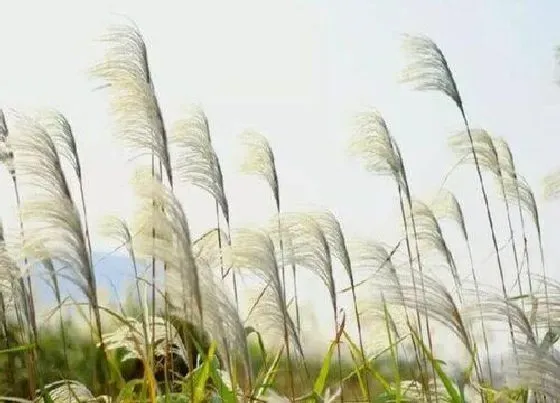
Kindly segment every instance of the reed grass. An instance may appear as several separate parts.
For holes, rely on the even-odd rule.
[[[138,205],[132,220],[111,216],[102,223],[103,234],[125,248],[130,262],[133,303],[110,305],[101,300],[93,253],[87,201],[87,172],[81,168],[78,139],[64,114],[49,108],[38,112],[0,111],[0,161],[12,180],[20,227],[19,234],[5,234],[0,225],[0,371],[0,400],[21,402],[136,401],[164,402],[241,401],[430,401],[440,402],[558,401],[560,365],[553,346],[560,337],[555,319],[560,305],[560,286],[547,277],[539,211],[533,191],[518,171],[507,141],[471,127],[453,73],[441,49],[429,37],[409,36],[404,40],[411,59],[402,79],[422,91],[438,91],[453,100],[465,129],[449,141],[461,163],[473,163],[482,196],[502,289],[498,294],[479,282],[481,266],[473,259],[473,249],[460,202],[450,191],[442,191],[431,204],[418,199],[407,178],[408,172],[397,141],[380,113],[372,108],[358,115],[354,127],[348,129],[350,149],[367,171],[393,180],[401,240],[392,248],[373,238],[353,239],[344,234],[342,222],[330,211],[287,211],[281,202],[279,177],[272,148],[265,136],[252,130],[241,134],[246,152],[241,170],[267,182],[275,207],[270,221],[254,227],[232,227],[222,168],[212,142],[209,119],[201,107],[190,108],[168,131],[152,79],[146,44],[138,28],[131,22],[111,27],[103,40],[108,48],[104,59],[92,69],[92,75],[105,83],[117,136],[136,154],[133,184]],[[310,273],[325,287],[332,318],[331,341],[320,347],[320,357],[310,353],[299,275]],[[179,186],[196,186],[207,193],[216,212],[215,220],[198,239],[190,232],[189,215],[176,191]],[[485,172],[497,181],[497,194],[504,204],[515,267],[511,274],[503,263],[504,248],[499,248]],[[465,284],[462,264],[456,262],[456,250],[439,223],[449,220],[456,224],[468,251],[467,267],[474,282],[474,298]],[[508,325],[512,363],[500,369],[491,356],[493,324]],[[38,315],[32,279],[46,278],[57,305],[45,318]],[[436,341],[441,333],[457,344],[466,357],[458,370],[442,360]],[[255,281],[255,300],[247,315],[240,307],[240,282]],[[545,179],[545,192],[551,199],[560,194],[560,174],[552,174]],[[81,292],[85,303],[65,295],[60,282],[69,281]],[[519,296],[507,295],[506,273],[516,276]],[[542,273],[536,273],[529,243],[538,244]],[[436,273],[442,266],[454,285],[448,289]],[[345,312],[341,296],[350,292],[352,314]],[[344,289],[335,273],[341,267],[350,285]],[[528,289],[523,289],[520,272],[526,263]],[[522,233],[523,249],[519,255],[515,232]],[[536,227],[536,240],[527,229],[528,217]],[[144,262],[151,268],[151,279],[140,272]],[[163,284],[159,286],[157,264],[163,266]],[[292,269],[292,285],[285,271]],[[290,311],[295,302],[295,320]],[[474,330],[480,323],[482,335]]]

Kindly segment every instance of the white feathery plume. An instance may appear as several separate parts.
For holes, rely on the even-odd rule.
[[[356,118],[356,126],[350,147],[352,154],[358,156],[367,170],[382,175],[390,176],[397,186],[402,219],[405,227],[405,237],[409,266],[413,279],[416,292],[415,274],[408,224],[406,217],[406,208],[411,208],[411,196],[403,161],[397,143],[391,135],[385,120],[377,110],[371,109],[359,114]],[[428,343],[431,349],[432,343],[428,315],[424,314]],[[417,239],[414,235],[418,268],[422,271]],[[423,335],[419,312],[416,312],[416,322],[420,335]],[[416,231],[413,217],[412,232],[415,236]],[[424,293],[424,286],[420,284],[421,293]],[[423,356],[424,365],[428,362]],[[419,355],[417,356],[419,365],[420,365]],[[417,309],[421,304],[416,304]],[[421,350],[416,349],[417,353]]]
[[[402,163],[398,154],[394,148],[394,143],[385,121],[376,109],[369,109],[357,115],[354,133],[349,148],[351,154],[358,157],[367,171],[382,175],[387,175],[399,182],[401,181],[401,167]]]
[[[476,273],[472,251],[463,211],[461,206],[454,194],[447,190],[441,189],[437,196],[433,201],[431,208],[435,217],[439,220],[451,220],[458,226],[463,237],[467,247],[472,276],[475,288],[476,300],[480,308],[479,312],[481,324],[483,341],[486,352],[486,360],[491,382],[493,378],[487,332],[481,306],[481,298],[478,279]]]
[[[517,175],[516,178],[508,177],[504,177],[504,182],[506,194],[511,201],[521,205],[521,208],[529,214],[539,234],[541,233],[540,221],[537,203],[533,192],[529,184],[523,176]]]
[[[419,91],[437,91],[443,93],[453,101],[459,110],[470,146],[473,160],[476,170],[486,211],[496,257],[498,269],[500,275],[503,298],[508,299],[504,278],[504,272],[492,216],[489,205],[488,196],[482,174],[482,164],[479,160],[476,143],[467,118],[460,92],[448,63],[442,51],[433,40],[426,36],[413,35],[406,35],[404,43],[404,47],[409,56],[409,63],[402,73],[402,81],[410,83]],[[515,343],[512,322],[508,321],[509,329],[515,355]]]
[[[392,253],[388,252],[387,247],[379,242],[369,239],[353,239],[348,242],[348,249],[353,268],[358,271],[363,272],[367,276],[357,284],[360,286],[366,285],[366,287],[360,287],[368,300],[371,300],[371,281],[381,273],[389,274],[393,276],[393,281],[400,289],[400,281],[397,275],[395,265],[393,264]],[[408,320],[408,314],[405,306],[405,313]],[[385,313],[381,311],[381,316],[384,317]],[[401,300],[405,297],[401,294]],[[374,305],[378,306],[375,301]]]
[[[235,355],[242,358],[245,368],[249,370],[249,366],[244,328],[236,308],[227,292],[219,284],[216,278],[216,268],[219,264],[217,244],[216,239],[219,233],[212,231],[193,243],[191,239],[187,219],[180,203],[169,189],[156,179],[138,174],[135,182],[137,193],[143,205],[137,217],[139,232],[134,245],[143,256],[154,256],[166,263],[166,288],[168,301],[172,312],[189,320],[195,320],[208,335],[218,343],[219,351],[228,357]],[[156,205],[160,207],[153,211],[152,204],[154,200]],[[221,232],[221,238],[228,242],[227,237]],[[151,228],[155,228],[155,238],[152,237]]]
[[[329,244],[322,229],[311,214],[303,213],[282,213],[280,216],[282,234],[278,233],[276,222],[270,224],[270,233],[273,240],[277,241],[281,234],[282,239],[289,239],[292,252],[288,257],[298,266],[303,267],[309,270],[319,277],[327,289],[329,293],[334,310],[336,311],[336,290],[333,275],[331,258]],[[287,263],[292,263],[292,261],[287,261]]]
[[[560,169],[545,176],[543,180],[544,188],[544,194],[547,200],[554,200],[558,198],[560,194]]]
[[[461,282],[453,256],[451,251],[447,245],[443,233],[434,213],[429,206],[425,203],[417,200],[413,200],[412,207],[412,213],[415,215],[418,241],[424,251],[434,251],[443,258],[449,270],[450,270],[455,283],[457,294],[460,300],[462,299],[460,292],[461,288]],[[422,253],[422,257],[426,257],[426,253]]]
[[[214,228],[201,235],[198,239],[194,241],[192,247],[193,255],[197,264],[200,268],[204,267],[215,275],[214,271],[221,266],[220,257],[220,249],[218,239],[219,237],[222,245],[223,265],[230,270],[232,266],[232,254],[229,237],[224,231]]]
[[[498,157],[498,153],[492,138],[486,130],[482,129],[471,129],[471,133],[474,145],[477,160],[481,168],[493,174],[498,178],[501,174],[501,169]],[[457,156],[462,164],[474,164],[474,156],[468,135],[464,132],[460,132],[450,137],[448,142],[451,149]]]
[[[448,393],[441,382],[430,380],[429,384],[428,391],[424,390],[419,382],[412,380],[414,381],[400,381],[399,389],[406,401],[421,402],[434,400],[436,401],[440,400],[444,401],[449,398]]]
[[[198,268],[201,281],[201,291],[203,298],[203,307],[205,318],[205,329],[213,340],[217,342],[219,352],[229,358],[227,365],[230,366],[229,371],[233,370],[231,360],[241,358],[248,378],[250,378],[251,364],[249,359],[247,341],[244,326],[232,297],[226,288],[220,285],[221,279],[217,276],[218,270],[223,262],[230,268],[233,264],[231,247],[222,247],[222,251],[216,239],[222,237],[222,245],[229,245],[229,239],[224,232],[214,229],[204,234],[192,244],[192,248],[195,261]],[[223,261],[220,257],[220,252],[223,252]]]
[[[536,202],[533,194],[529,186],[525,180],[518,175],[511,150],[508,143],[502,138],[494,139],[501,168],[503,173],[502,178],[502,183],[505,202],[517,203],[524,245],[524,250],[522,258],[526,259],[527,267],[527,273],[529,292],[533,294],[532,276],[531,271],[530,258],[528,250],[528,240],[526,232],[523,210],[529,213],[536,227],[539,238],[539,245],[542,249],[540,242],[540,224],[538,221],[538,212]],[[544,263],[544,256],[541,254],[541,261],[543,268],[543,272],[546,276],[546,269]],[[548,304],[548,299],[547,297],[544,304]]]
[[[13,177],[15,174],[13,163],[13,152],[9,143],[8,136],[8,130],[6,122],[5,115],[2,109],[0,109],[0,164],[5,166],[9,174]]]
[[[20,182],[33,186],[34,190],[39,192],[46,197],[72,199],[72,197],[68,183],[61,165],[60,156],[53,140],[45,129],[33,119],[27,116],[18,115],[12,130],[13,134],[11,143],[16,157],[15,161],[16,171],[20,174],[18,177]]]
[[[229,208],[224,189],[222,172],[219,161],[212,144],[208,119],[201,107],[193,107],[188,112],[186,116],[175,123],[170,132],[170,144],[174,146],[177,151],[173,166],[175,174],[179,179],[198,187],[210,194],[219,205],[226,220],[229,224]]]
[[[544,350],[539,346],[532,344],[520,344],[519,349],[519,367],[514,369],[509,369],[507,374],[511,379],[512,386],[526,388],[547,399],[553,401],[560,396],[560,361],[555,353],[551,351]]]
[[[6,315],[9,308],[13,308],[19,312],[27,313],[27,291],[22,281],[23,275],[21,269],[12,257],[6,247],[5,242],[2,223],[0,221],[0,294],[2,298],[3,308],[3,314]],[[25,326],[26,322],[21,322]]]
[[[15,313],[22,344],[33,344],[32,350],[28,354],[29,363],[28,372],[29,388],[32,395],[35,385],[34,362],[36,357],[37,333],[37,328],[30,273],[27,267],[22,271],[7,250],[2,222],[0,220],[0,319],[5,340],[5,347],[9,349],[10,345],[8,334],[8,324],[10,312]],[[8,141],[8,131],[4,114],[0,109],[0,164],[5,166],[12,180],[20,217],[20,235],[23,235],[23,225],[21,215],[20,200],[14,164],[14,154],[12,146]],[[13,371],[13,359],[9,359],[7,370]],[[12,373],[8,379],[13,379]],[[23,281],[26,276],[27,284]],[[28,263],[24,259],[24,264]]]
[[[460,204],[454,194],[443,188],[437,195],[431,204],[430,207],[437,219],[440,220],[448,219],[454,222],[459,228],[464,239],[467,240],[469,239],[463,212]]]
[[[153,324],[151,316],[149,319],[149,329],[155,328],[154,335],[149,331],[149,346],[145,345],[144,331],[142,323],[135,318],[129,317],[123,318],[127,321],[110,333],[105,333],[103,337],[107,350],[112,350],[123,349],[126,353],[122,356],[121,361],[125,361],[133,359],[146,360],[145,355],[146,351],[153,351],[156,356],[164,356],[169,353],[173,353],[180,357],[187,364],[188,352],[176,328],[170,322],[159,316],[155,316],[155,321]]]
[[[52,139],[58,151],[60,157],[68,162],[78,178],[82,178],[82,171],[77,146],[71,125],[65,116],[56,110],[52,109],[46,109],[39,111],[34,117],[38,124],[42,126]]]
[[[274,154],[270,145],[266,137],[254,130],[246,130],[240,136],[245,148],[245,155],[240,169],[243,173],[260,177],[267,183],[273,194],[276,209],[278,232],[282,233],[280,220],[281,204],[279,188],[279,183]],[[279,242],[281,290],[283,294],[282,298],[285,306],[287,298],[285,261],[284,256],[285,251],[282,237],[280,237]],[[282,311],[284,318],[284,335],[287,358],[287,363],[290,380],[290,386],[293,398],[295,398],[295,392],[293,378],[291,367],[289,338],[289,331],[286,326],[286,316],[289,317],[288,312]],[[263,294],[267,292],[271,284],[267,283],[263,292]],[[235,282],[235,271],[232,277],[234,281],[234,288],[237,289]],[[237,292],[236,294],[236,303],[237,301]]]
[[[451,330],[462,342],[471,354],[473,351],[472,341],[467,330],[468,323],[465,323],[461,309],[456,303],[453,297],[441,283],[424,273],[416,273],[416,276],[422,276],[425,287],[425,297],[421,301],[415,298],[415,287],[412,282],[411,275],[403,270],[397,269],[396,273],[386,272],[380,272],[377,276],[372,279],[370,284],[379,290],[382,290],[387,303],[418,310],[423,313],[427,313],[430,317]],[[418,308],[417,304],[426,305]],[[379,304],[381,304],[381,296],[379,296]]]
[[[190,231],[187,219],[181,204],[169,188],[150,176],[144,175],[140,172],[135,178],[134,185],[141,204],[137,217],[136,229],[138,233],[135,244],[139,253],[144,256],[153,256],[166,263],[166,292],[168,303],[182,315],[188,318],[194,319],[199,323],[203,323],[202,297],[199,274],[192,252]],[[152,227],[155,231],[155,237],[152,232]]]
[[[63,198],[54,199],[32,200],[25,202],[22,212],[25,222],[29,224],[30,230],[24,245],[24,254],[30,258],[43,259],[50,258],[62,262],[65,270],[61,271],[61,275],[66,272],[70,273],[66,277],[76,284],[92,304],[95,299],[96,282],[82,230],[82,226],[78,211],[70,200]]]
[[[148,310],[147,301],[143,299],[143,295],[140,289],[140,282],[141,278],[139,273],[136,255],[133,244],[133,236],[127,222],[115,216],[106,216],[100,226],[102,232],[105,236],[113,238],[123,245],[127,250],[133,266],[135,278],[133,282],[136,290],[137,302],[141,308],[141,321],[144,340],[144,345],[147,349],[151,345],[148,340]],[[145,350],[146,357],[150,362],[153,355],[151,351]],[[152,318],[152,325],[155,326],[155,312]],[[155,336],[155,328],[151,335],[153,339]]]
[[[352,239],[347,242],[349,256],[354,270],[365,271],[369,274],[373,271],[374,273],[387,267],[389,270],[393,270],[391,258],[386,246],[380,242],[369,239]]]
[[[459,108],[462,108],[462,101],[455,81],[446,59],[440,48],[428,37],[419,35],[405,35],[403,43],[403,49],[409,54],[410,62],[402,72],[401,81],[412,84],[415,89],[421,91],[438,91],[443,93],[452,99]]]
[[[70,124],[66,117],[58,111],[52,109],[48,109],[40,112],[36,117],[37,122],[44,128],[51,138],[57,149],[59,155],[61,159],[66,159],[72,168],[78,180],[83,218],[84,235],[89,254],[92,261],[92,251],[87,210],[84,193],[83,181],[81,164],[79,156],[77,144]]]
[[[241,134],[241,139],[246,149],[244,161],[241,166],[241,171],[247,174],[260,176],[267,182],[273,194],[277,210],[280,211],[279,186],[274,154],[266,138],[261,134],[255,131],[247,130]]]
[[[311,216],[320,227],[328,244],[330,252],[342,265],[349,279],[352,294],[354,311],[358,333],[358,338],[360,351],[364,364],[366,364],[366,360],[362,330],[362,323],[358,306],[357,296],[355,288],[355,279],[350,258],[342,228],[340,223],[332,212],[328,211],[314,212],[310,213]],[[369,385],[367,387],[366,394],[369,400],[370,396]]]
[[[517,332],[524,336],[529,343],[536,344],[536,341],[531,323],[523,310],[517,305],[511,301],[506,301],[502,298],[497,296],[490,296],[481,302],[480,306],[474,305],[465,309],[464,312],[465,317],[471,320],[479,320],[480,311],[482,311],[485,322],[505,323],[503,322],[509,318]]]
[[[315,221],[321,229],[328,244],[331,253],[342,265],[349,276],[352,277],[352,265],[349,257],[345,239],[340,222],[337,219],[333,213],[329,211],[321,211],[319,212],[312,212],[308,213]]]
[[[475,155],[481,168],[493,174],[493,178],[497,181],[502,199],[505,203],[513,256],[515,261],[515,266],[517,273],[517,283],[520,295],[523,294],[520,278],[520,273],[521,267],[519,262],[511,219],[510,202],[507,196],[504,178],[513,175],[515,168],[509,148],[505,142],[500,142],[500,148],[501,152],[499,153],[494,140],[486,130],[482,129],[475,129],[471,131],[473,146],[468,136],[463,133],[458,134],[451,137],[449,142],[452,149],[464,163],[473,163]],[[502,166],[506,168],[504,172]]]
[[[288,257],[293,260],[287,262],[306,269],[317,275],[328,290],[331,302],[334,324],[338,332],[339,321],[340,317],[333,271],[330,248],[324,232],[315,219],[313,214],[305,213],[281,213],[278,218],[279,222],[277,224],[271,223],[269,230],[272,238],[279,241],[288,239],[292,252]],[[337,351],[339,363],[339,379],[342,388],[341,357],[340,344],[337,344]]]
[[[170,142],[177,149],[174,167],[175,171],[180,179],[197,187],[208,193],[214,198],[216,205],[216,220],[219,231],[220,229],[220,208],[227,224],[228,232],[230,225],[229,206],[224,188],[223,177],[219,159],[212,144],[208,119],[201,107],[194,107],[187,111],[186,116],[175,123],[170,133]],[[216,237],[219,248],[217,252],[222,261],[220,266],[223,278],[225,273],[223,260],[224,248],[221,237]],[[232,277],[237,304],[237,285],[236,274],[232,271]]]
[[[102,80],[107,84],[113,114],[116,122],[118,135],[126,145],[136,152],[138,156],[154,154],[161,161],[168,182],[173,185],[173,176],[170,159],[166,129],[152,79],[145,42],[138,28],[130,22],[109,27],[107,34],[100,39],[108,45],[104,60],[95,66],[91,71],[93,76]]]
[[[4,113],[2,109],[0,109],[0,140],[3,141],[5,140],[8,135],[8,131]]]
[[[54,142],[45,129],[34,120],[26,116],[18,116],[14,125],[13,147],[14,147],[16,169],[19,175],[35,192],[34,197],[23,204],[21,211],[23,221],[28,229],[24,243],[24,255],[40,259],[52,259],[61,263],[69,279],[77,285],[87,298],[94,311],[98,337],[101,337],[101,322],[97,297],[97,285],[86,236],[80,214],[75,205],[61,163],[60,156]]]
[[[294,346],[299,355],[303,357],[303,349],[299,340],[295,325],[288,313],[279,271],[274,243],[265,231],[253,229],[237,229],[232,234],[232,254],[234,269],[240,272],[247,270],[254,274],[268,285],[265,300],[269,301],[269,309],[262,310],[269,318],[270,326],[276,328],[283,327],[285,341]]]
[[[558,320],[560,313],[560,282],[554,279],[545,276],[535,275],[534,279],[537,285],[537,290],[544,288],[545,290],[544,294],[541,292],[537,291],[533,297],[536,299],[536,306],[531,314],[533,316],[532,321],[538,326],[546,326],[550,328],[554,328],[560,326],[560,320]],[[548,301],[548,304],[540,304],[541,299],[542,300]]]
[[[48,393],[48,399],[44,396],[40,396],[35,399],[34,403],[46,402],[59,403],[89,403],[96,402],[111,403],[111,397],[103,395],[96,398],[86,386],[80,382],[72,380],[64,380],[56,381],[44,386],[43,390],[38,390],[37,393],[39,395],[44,392]]]

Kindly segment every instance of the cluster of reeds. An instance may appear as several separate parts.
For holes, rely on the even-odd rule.
[[[560,363],[551,346],[558,340],[556,309],[560,304],[560,286],[547,277],[541,229],[535,196],[526,180],[519,174],[507,142],[480,128],[471,128],[458,87],[445,56],[433,41],[423,36],[407,36],[404,41],[411,61],[401,77],[420,91],[438,91],[453,100],[464,128],[448,140],[460,163],[474,166],[488,223],[501,292],[494,293],[478,281],[481,265],[474,260],[467,219],[456,196],[445,188],[432,200],[416,199],[398,143],[380,112],[372,108],[357,115],[349,149],[370,173],[391,177],[399,207],[402,238],[392,247],[375,239],[346,239],[341,222],[329,211],[284,211],[274,153],[265,136],[252,130],[241,134],[246,150],[242,171],[266,181],[274,204],[273,219],[257,228],[231,228],[229,206],[220,161],[212,143],[210,120],[199,106],[186,110],[183,118],[170,125],[164,119],[150,69],[146,45],[138,29],[132,23],[113,26],[103,38],[108,48],[105,57],[91,72],[109,97],[117,137],[135,154],[136,174],[132,180],[138,204],[132,221],[110,216],[102,224],[103,233],[127,251],[134,277],[135,309],[113,309],[100,303],[92,246],[80,153],[70,122],[58,110],[0,113],[0,159],[12,181],[19,218],[19,233],[7,239],[0,227],[0,358],[7,387],[23,372],[25,398],[57,401],[103,399],[175,399],[227,401],[361,400],[366,401],[498,401],[502,398],[555,401],[560,394]],[[315,276],[326,289],[334,328],[319,370],[314,370],[302,339],[302,311],[298,278],[304,270]],[[37,318],[32,280],[33,276],[46,279],[56,299],[59,335],[64,352],[58,380],[40,362],[47,359],[48,343]],[[76,369],[71,348],[73,336],[62,312],[69,306],[85,315],[94,352],[89,362],[90,379],[68,380]],[[192,238],[187,214],[175,188],[189,185],[205,190],[215,207],[215,221],[201,238]],[[442,332],[460,343],[467,357],[458,374],[438,359],[437,338]],[[507,324],[512,363],[505,369],[492,356],[491,335],[493,325]],[[508,246],[499,246],[499,227],[488,197],[493,179],[507,219]],[[239,278],[258,280],[258,293],[246,316],[240,311]],[[84,295],[85,305],[62,294],[60,280],[69,281]],[[550,198],[560,194],[560,173],[545,178],[545,192]],[[465,245],[450,245],[442,223],[453,223]],[[529,225],[535,226],[540,264],[531,259]],[[132,381],[124,378],[122,366],[133,361],[141,368]],[[454,258],[457,247],[469,253],[466,266]],[[373,349],[369,340],[381,334],[386,344]],[[516,278],[516,293],[508,292],[507,274]],[[350,292],[351,308],[345,310],[340,298]],[[447,274],[453,283],[448,287],[438,279]],[[472,279],[473,289],[464,282],[465,271]],[[510,252],[514,266],[503,263]],[[109,328],[103,316],[114,320]],[[258,361],[251,346],[257,345]]]

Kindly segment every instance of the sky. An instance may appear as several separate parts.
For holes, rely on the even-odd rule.
[[[440,94],[415,92],[396,80],[405,60],[401,47],[402,33],[426,34],[444,51],[460,89],[470,123],[509,141],[519,172],[525,176],[537,194],[542,219],[549,274],[557,278],[558,204],[543,201],[541,178],[559,165],[555,154],[560,147],[560,88],[556,83],[555,47],[560,44],[560,32],[556,28],[560,4],[553,1],[532,2],[512,1],[321,1],[164,1],[156,2],[118,1],[81,2],[54,0],[47,3],[22,0],[3,5],[0,29],[0,107],[22,110],[31,107],[56,107],[71,121],[81,154],[89,216],[94,224],[110,212],[129,217],[134,201],[127,181],[134,163],[111,133],[111,120],[104,95],[88,77],[87,69],[100,59],[103,45],[96,41],[110,21],[124,14],[136,22],[145,38],[155,86],[168,126],[181,117],[185,107],[198,102],[209,117],[214,145],[221,160],[234,227],[263,222],[272,215],[274,206],[269,190],[258,180],[238,173],[241,155],[238,136],[246,128],[256,129],[268,138],[276,156],[283,209],[329,208],[340,220],[347,237],[367,237],[392,242],[397,239],[398,217],[394,185],[387,179],[369,175],[346,151],[352,128],[352,116],[366,107],[378,107],[401,148],[415,197],[429,198],[439,187],[456,160],[445,143],[449,135],[462,128],[460,116],[451,101]],[[497,274],[492,259],[489,232],[473,167],[457,168],[445,184],[462,201],[482,282],[497,286]],[[193,188],[178,186],[195,236],[214,225],[214,206],[207,195]],[[0,216],[7,228],[16,228],[14,205],[6,175],[0,174]],[[93,248],[101,254],[112,249],[113,244],[94,233]],[[508,239],[499,202],[494,196],[500,240]],[[321,298],[310,292],[307,299],[312,303]]]

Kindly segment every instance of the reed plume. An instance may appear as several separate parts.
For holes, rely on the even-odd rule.
[[[440,226],[431,208],[425,203],[418,200],[413,200],[412,209],[409,214],[409,219],[413,212],[416,217],[418,240],[423,250],[427,252],[434,251],[439,257],[443,257],[445,263],[451,273],[459,300],[462,304],[462,299],[461,290],[462,286],[460,276],[457,269],[453,255],[447,244]],[[427,258],[426,253],[421,256]]]
[[[321,228],[329,247],[331,253],[340,263],[343,267],[349,279],[352,294],[354,313],[356,318],[360,351],[365,366],[367,362],[365,354],[362,330],[362,325],[359,312],[355,287],[355,281],[352,266],[343,231],[340,223],[333,213],[328,211],[310,213],[312,217]],[[369,383],[366,383],[366,398],[371,399],[370,392]]]
[[[61,270],[59,275],[64,275],[76,285],[87,299],[94,315],[94,329],[98,339],[102,342],[102,331],[100,311],[97,293],[97,284],[83,221],[77,208],[62,166],[60,154],[52,138],[43,126],[29,116],[19,115],[16,120],[13,145],[14,149],[16,171],[20,173],[22,184],[29,185],[34,192],[33,197],[22,204],[22,220],[29,229],[28,234],[24,240],[25,255],[45,259],[49,258],[61,264],[65,270]],[[102,348],[102,355],[96,366],[95,377],[104,377],[106,358]],[[104,385],[103,378],[100,378],[100,385]]]
[[[493,138],[485,130],[479,129],[475,129],[471,131],[475,152],[481,169],[488,171],[493,175],[498,184],[500,191],[500,195],[506,207],[506,213],[513,257],[515,262],[517,282],[519,294],[523,294],[520,275],[521,267],[519,262],[511,217],[510,203],[505,190],[504,172],[503,167],[511,172],[513,168],[513,162],[504,154],[510,151],[503,148],[500,156]],[[463,163],[471,163],[474,161],[472,149],[470,141],[464,133],[460,133],[451,137],[449,142],[452,149]]]
[[[101,41],[106,44],[107,48],[104,59],[91,69],[91,74],[93,78],[101,80],[106,86],[109,95],[111,108],[116,126],[116,135],[138,156],[144,156],[153,154],[162,163],[165,176],[170,185],[174,182],[168,146],[168,138],[165,125],[156,92],[149,65],[147,48],[139,29],[132,22],[109,26],[106,34],[101,37]]]
[[[220,209],[226,222],[228,234],[230,229],[229,205],[225,192],[222,171],[218,157],[212,145],[209,121],[203,110],[199,107],[193,107],[187,112],[186,116],[175,123],[170,133],[170,145],[174,145],[177,151],[173,167],[179,179],[195,186],[210,194],[216,202],[216,219],[218,231],[220,230]],[[235,301],[238,306],[238,293],[236,273],[232,270],[232,278],[235,294]],[[223,255],[222,238],[217,236],[220,257]],[[223,278],[226,274],[222,256],[222,261],[220,266]]]
[[[245,148],[245,154],[241,168],[241,172],[259,177],[267,183],[272,193],[276,209],[278,233],[282,235],[281,221],[280,217],[281,211],[281,202],[279,188],[279,183],[274,154],[272,149],[266,137],[259,133],[253,130],[246,130],[241,135],[241,140]],[[281,284],[282,282],[283,301],[287,300],[285,264],[285,251],[282,237],[280,236],[279,241]],[[293,376],[290,375],[292,386],[292,398],[295,398],[293,383]],[[290,365],[289,349],[286,345],[286,351],[288,364]],[[266,284],[263,292],[267,292],[268,288],[271,284]],[[287,339],[289,335],[285,334],[283,338]],[[291,369],[288,370],[291,374]]]
[[[435,216],[439,220],[451,220],[458,226],[467,248],[469,258],[469,262],[474,283],[476,300],[480,307],[481,307],[481,297],[479,283],[475,268],[471,244],[467,230],[466,223],[461,205],[453,193],[442,188],[438,194],[432,204],[432,210]],[[484,321],[482,309],[480,308],[480,317],[483,341],[486,352],[486,363],[488,368],[490,383],[493,383],[492,365],[490,359],[490,352],[486,327]]]
[[[416,285],[414,262],[406,209],[411,207],[411,199],[403,163],[400,153],[384,119],[376,109],[370,109],[357,115],[355,132],[350,145],[350,152],[358,157],[366,169],[370,172],[389,177],[394,180],[397,187],[402,220],[405,228],[405,238],[410,270],[414,284]],[[415,223],[413,223],[413,236],[416,242],[416,255],[418,264],[421,269],[421,265],[416,236]],[[429,345],[432,345],[427,313],[424,313],[425,324]],[[419,311],[416,311],[416,316],[419,335],[423,335]],[[413,309],[421,308],[421,304],[417,304]],[[424,366],[427,358],[423,356]],[[422,383],[427,386],[427,380]],[[418,355],[419,351],[415,346]]]
[[[494,223],[490,208],[485,184],[483,180],[481,163],[475,145],[475,141],[473,137],[459,90],[454,77],[442,50],[429,38],[425,36],[416,36],[406,35],[404,43],[404,47],[409,55],[409,63],[402,72],[402,81],[411,84],[417,91],[434,91],[443,93],[451,99],[459,110],[471,148],[472,155],[477,174],[489,225],[501,280],[503,297],[507,299],[507,291],[505,286],[502,262],[497,241]],[[511,339],[515,350],[515,344],[512,323],[508,319]]]
[[[292,397],[295,398],[294,377],[291,359],[292,352],[303,359],[304,352],[294,323],[287,310],[286,293],[281,279],[278,265],[276,248],[273,241],[265,231],[253,229],[238,229],[232,232],[232,256],[234,268],[239,271],[247,270],[258,277],[266,284],[261,301],[258,305],[258,312],[265,313],[266,323],[272,330],[280,325],[287,357],[288,372]]]
[[[24,240],[24,227],[22,215],[20,189],[18,185],[18,179],[14,162],[14,153],[9,141],[9,132],[4,112],[0,108],[0,164],[4,166],[11,178],[18,211],[20,237]],[[34,373],[36,370],[36,361],[38,338],[33,291],[31,277],[31,273],[28,271],[25,277],[25,283],[23,283],[24,279],[19,279],[22,283],[21,287],[26,287],[25,294],[27,298],[25,306],[25,316],[30,322],[31,339],[33,340],[35,346],[30,352],[28,358],[30,387],[30,396],[34,397],[35,389],[35,378]],[[24,255],[23,263],[27,267],[27,260]]]
[[[271,230],[272,238],[276,240],[283,239],[288,239],[293,252],[290,256],[294,261],[289,263],[293,263],[310,271],[319,278],[328,291],[331,303],[334,323],[337,333],[340,319],[336,287],[333,274],[333,270],[331,256],[331,252],[327,238],[320,224],[316,221],[315,216],[321,218],[321,215],[305,213],[281,213],[280,218],[282,232],[280,234],[276,229],[276,225],[271,225]],[[342,388],[341,357],[340,344],[337,344],[338,363],[340,387]]]
[[[112,25],[108,28],[107,33],[99,39],[108,46],[103,59],[91,69],[92,78],[101,80],[109,95],[111,109],[116,126],[116,134],[130,150],[134,152],[135,157],[151,155],[151,171],[152,177],[156,177],[156,165],[159,165],[160,174],[166,178],[169,186],[173,187],[173,174],[168,143],[168,135],[153,80],[149,64],[147,47],[143,37],[137,26],[131,22],[127,21],[117,25]],[[155,304],[156,296],[155,282],[156,274],[156,260],[152,256],[152,315],[155,315],[156,308]],[[152,237],[155,244],[155,232],[152,228]],[[164,304],[169,300],[165,297]],[[155,323],[154,316],[151,323]]]
[[[202,297],[199,272],[193,257],[190,231],[186,215],[181,204],[170,189],[157,179],[139,171],[134,181],[135,191],[140,202],[140,206],[134,227],[137,234],[135,245],[138,252],[145,256],[153,256],[164,262],[167,268],[166,273],[166,293],[167,304],[186,318],[191,318],[198,324],[204,324]],[[152,228],[155,229],[155,239],[152,234]],[[157,208],[153,209],[154,202]]]

